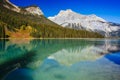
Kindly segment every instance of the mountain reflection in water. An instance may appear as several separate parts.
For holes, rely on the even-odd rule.
[[[112,39],[96,39],[98,40],[92,39],[64,39],[45,39],[41,40],[37,39],[33,40],[25,39],[14,39],[12,40],[1,40],[0,43],[0,80],[74,80],[72,79],[79,80],[120,80],[120,40],[118,39],[110,40]]]

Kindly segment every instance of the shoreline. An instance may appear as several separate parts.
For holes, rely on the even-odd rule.
[[[40,40],[44,39],[43,40],[49,39],[53,40],[51,39],[63,39],[61,40],[68,39],[91,39],[89,40],[94,39],[103,39],[101,40],[106,39],[120,39],[120,38],[0,38],[0,40],[4,40],[2,39],[6,40],[15,39],[32,39],[30,40],[35,39],[42,39]]]

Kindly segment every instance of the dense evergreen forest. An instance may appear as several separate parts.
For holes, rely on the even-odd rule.
[[[26,14],[21,13],[23,12],[19,13],[15,12],[6,8],[1,4],[0,5],[0,38],[10,38],[8,37],[15,38],[31,38],[29,37],[38,38],[103,38],[103,36],[99,34],[94,32],[90,32],[85,30],[76,30],[68,28],[64,28],[47,19],[47,18],[42,15],[41,16]],[[26,32],[27,36],[23,36]],[[14,36],[15,35],[17,36]]]

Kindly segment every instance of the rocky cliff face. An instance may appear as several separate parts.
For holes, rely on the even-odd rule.
[[[3,6],[7,8],[16,12],[20,12],[21,9],[17,6],[13,4],[8,0],[3,0]]]

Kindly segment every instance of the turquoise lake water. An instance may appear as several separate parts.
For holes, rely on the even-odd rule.
[[[49,39],[41,40],[37,39],[33,40],[25,39],[13,39],[11,40],[0,40],[0,80],[120,80],[120,39],[71,39]]]

